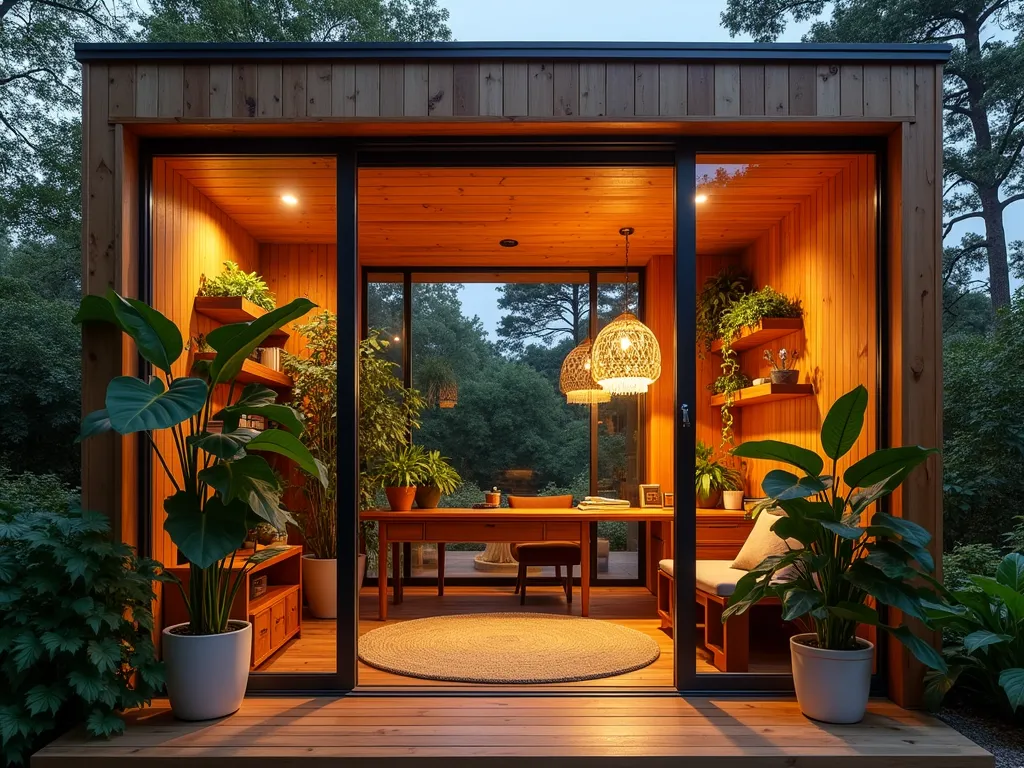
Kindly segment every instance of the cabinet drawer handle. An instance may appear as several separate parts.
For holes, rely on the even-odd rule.
[[[260,635],[262,636],[268,633],[268,628],[264,628],[260,630]]]
[[[495,528],[496,526],[496,524],[492,523],[486,523],[485,522],[484,527],[489,528]]]

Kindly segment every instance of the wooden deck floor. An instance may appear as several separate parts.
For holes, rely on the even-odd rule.
[[[61,738],[32,758],[32,768],[211,768],[303,766],[311,762],[340,767],[413,763],[424,768],[451,768],[455,765],[519,768],[527,759],[531,768],[613,766],[719,766],[733,768],[847,768],[875,766],[906,768],[992,768],[994,758],[948,726],[924,714],[902,710],[886,700],[873,702],[866,720],[855,726],[830,726],[805,719],[791,699],[605,696],[551,697],[351,696],[343,698],[250,698],[234,716],[207,723],[176,722],[163,702],[131,718],[126,734],[109,741],[85,739],[80,731]]]

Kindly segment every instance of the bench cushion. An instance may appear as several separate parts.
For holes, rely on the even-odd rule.
[[[516,560],[526,565],[537,566],[572,565],[581,565],[581,559],[580,545],[574,542],[560,541],[545,541],[541,542],[520,543],[511,545],[511,553]]]
[[[746,575],[748,571],[732,568],[732,561],[726,560],[697,560],[695,578],[696,588],[706,593],[723,597],[728,597],[732,595],[740,578]]]
[[[664,572],[669,576],[674,578],[674,560],[670,559],[664,559],[659,562],[659,569]]]

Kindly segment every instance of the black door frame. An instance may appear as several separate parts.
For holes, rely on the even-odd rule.
[[[357,176],[360,167],[522,165],[566,165],[568,152],[582,165],[674,165],[676,169],[675,287],[676,337],[674,360],[676,379],[674,472],[677,514],[673,528],[675,558],[681,562],[695,562],[696,514],[678,516],[678,509],[695,509],[693,488],[688,482],[694,463],[695,429],[684,424],[683,407],[695,403],[696,208],[694,203],[696,157],[704,153],[816,153],[864,152],[876,155],[876,253],[878,377],[876,388],[879,398],[877,431],[879,447],[888,446],[887,322],[887,228],[885,214],[886,142],[884,137],[727,137],[689,136],[676,140],[663,137],[618,137],[614,138],[576,137],[475,138],[452,140],[441,136],[375,141],[363,139],[273,138],[140,139],[139,161],[139,297],[152,300],[152,160],[157,156],[206,155],[258,156],[277,155],[337,157],[338,326],[350,329],[344,337],[339,333],[338,390],[350,387],[353,394],[346,420],[339,419],[339,486],[345,486],[340,467],[349,466],[350,499],[339,507],[338,610],[335,673],[250,673],[247,693],[310,694],[343,694],[357,692],[358,588],[358,383],[357,352],[361,323],[357,308],[365,298],[357,251]],[[675,695],[679,692],[714,693],[792,692],[792,676],[785,674],[697,674],[695,658],[675,634],[675,690],[638,689],[652,695]],[[138,502],[142,554],[151,547],[153,524],[151,517],[151,455],[140,442]],[[680,626],[691,626],[696,613],[695,604],[684,597],[693,594],[695,584],[693,568],[676,568],[676,615]],[[874,678],[874,693],[884,693],[885,638],[879,638],[879,669]],[[680,667],[679,659],[694,658],[694,664]],[[140,374],[145,375],[148,367],[140,363]]]

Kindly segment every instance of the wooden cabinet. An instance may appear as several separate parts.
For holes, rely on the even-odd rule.
[[[301,562],[302,546],[284,546],[281,553],[260,563],[249,570],[232,606],[230,616],[234,619],[248,620],[253,626],[253,639],[251,668],[255,669],[292,639],[301,634]],[[179,590],[164,590],[164,626],[187,621],[188,617]],[[178,566],[168,569],[181,579],[187,590],[189,575],[189,566]],[[266,590],[261,596],[252,597],[254,579],[266,577]],[[235,567],[240,570],[252,551],[236,553]]]

